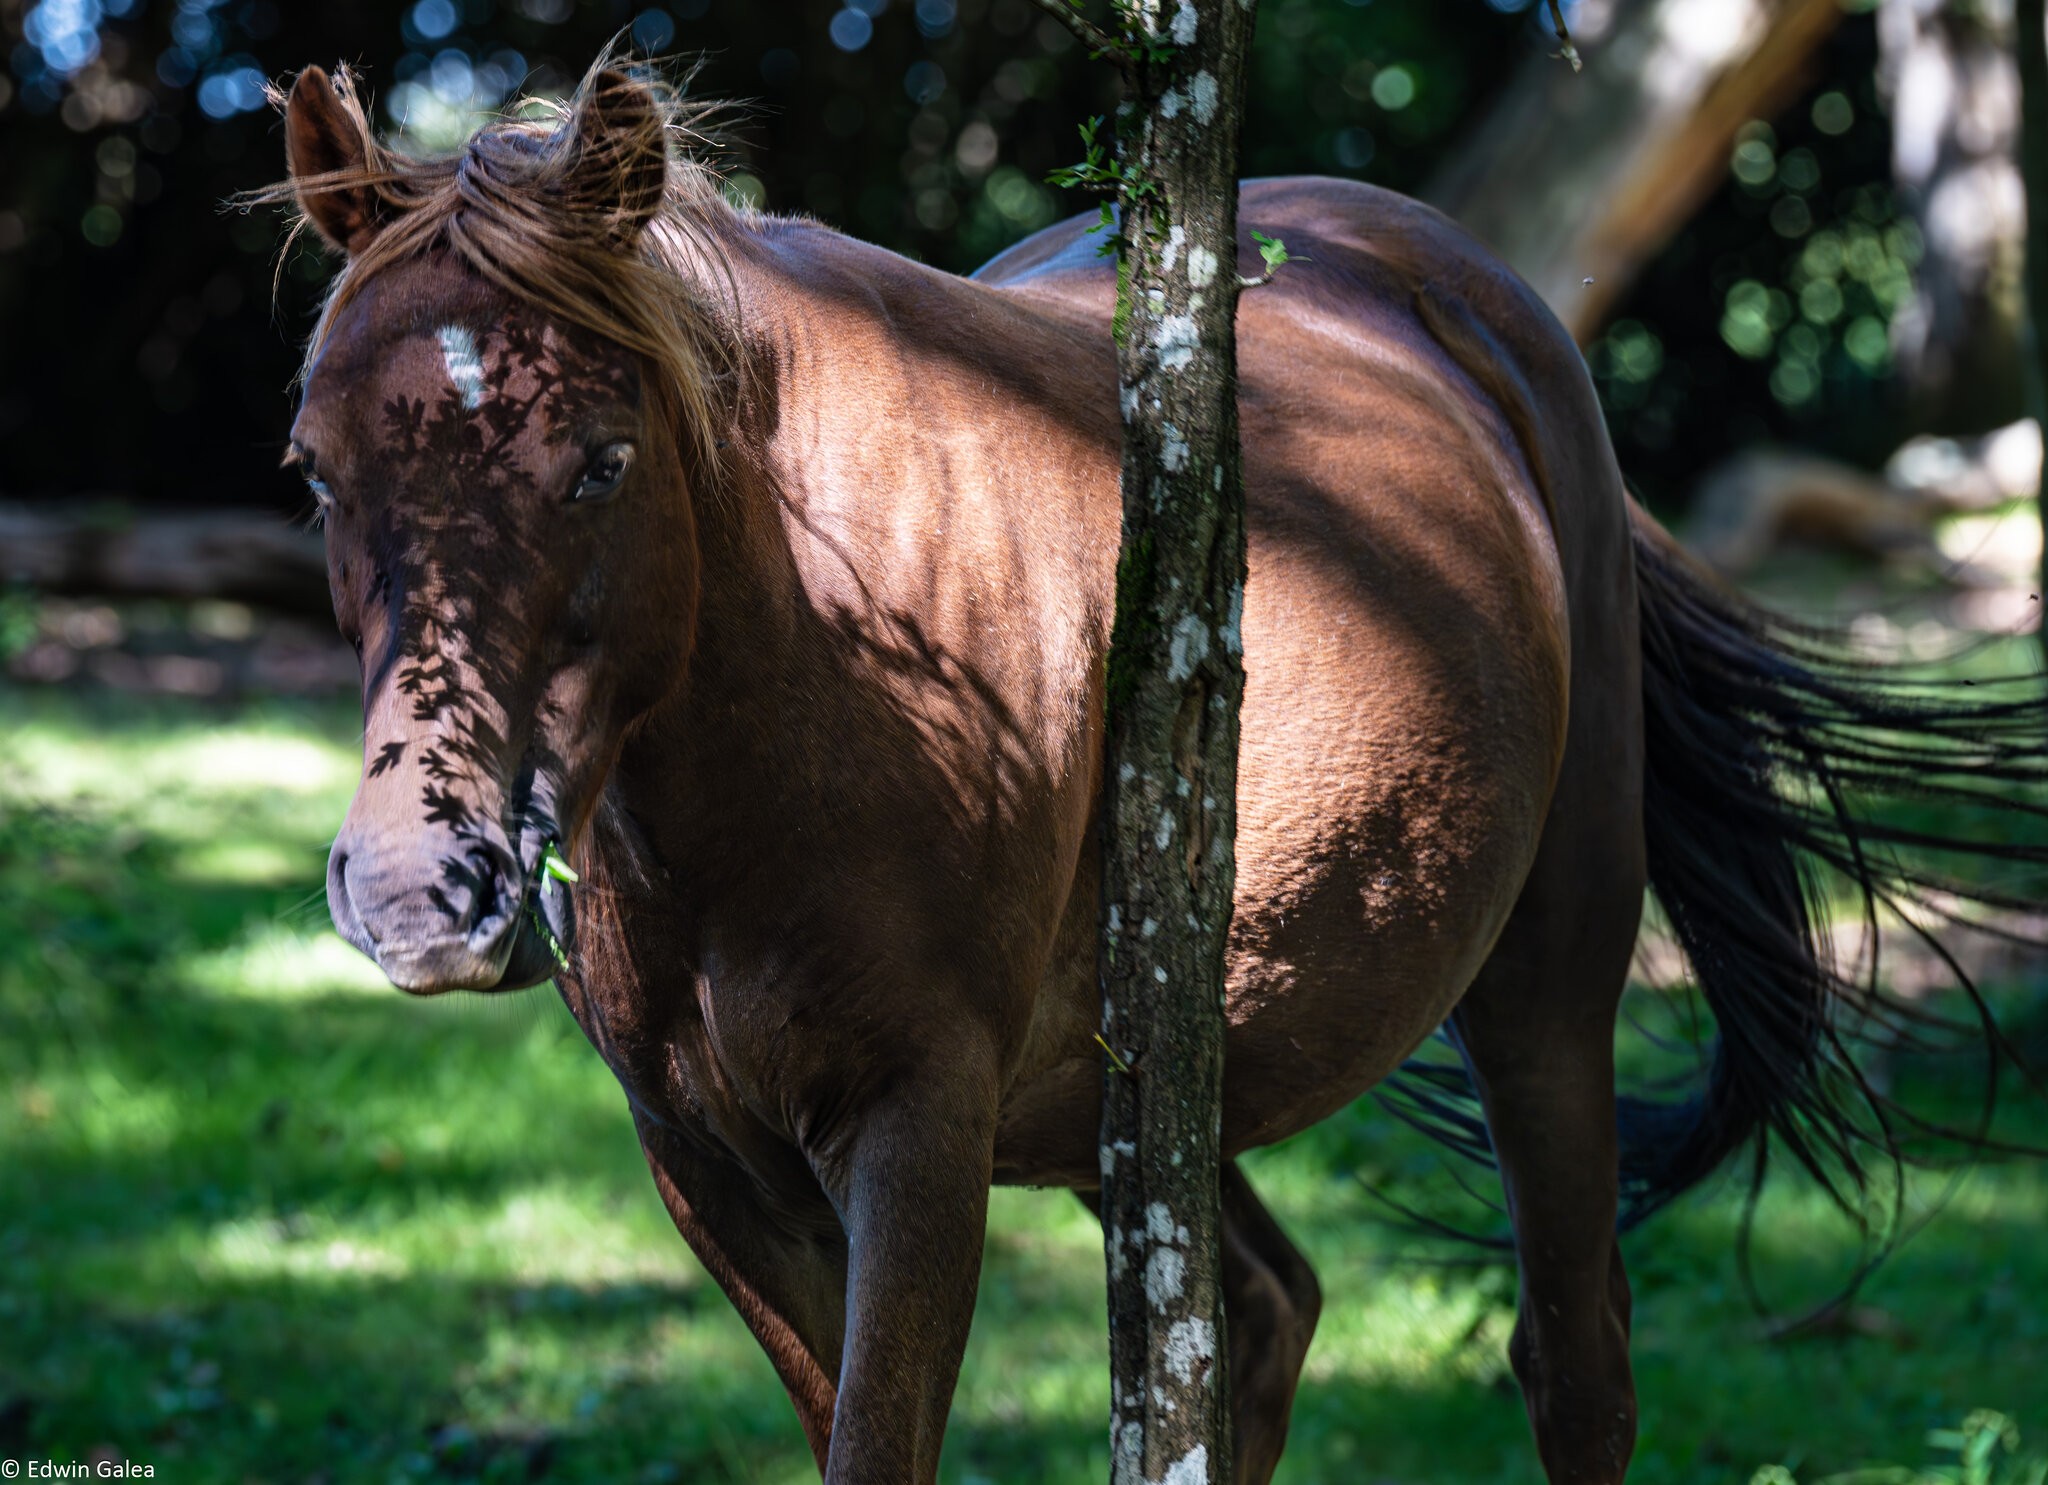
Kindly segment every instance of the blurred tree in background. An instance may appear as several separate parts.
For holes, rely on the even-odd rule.
[[[776,211],[805,212],[908,254],[959,271],[1086,203],[1043,183],[1076,152],[1075,123],[1111,108],[1114,82],[1029,0],[800,0],[771,6],[708,0],[420,0],[309,7],[272,0],[0,0],[0,498],[98,494],[154,503],[288,505],[299,496],[277,473],[296,347],[330,266],[308,245],[295,250],[272,285],[280,222],[223,209],[235,192],[270,182],[283,163],[263,84],[310,62],[352,61],[366,72],[384,124],[420,149],[445,148],[516,94],[564,89],[604,42],[623,32],[638,51],[704,59],[695,91],[735,100],[725,159],[732,192]],[[1920,365],[1929,315],[1915,291],[1934,173],[1901,197],[1889,107],[1927,67],[1910,49],[1927,0],[1582,0],[1567,9],[1590,54],[1611,34],[1616,73],[1675,88],[1667,54],[1674,41],[1769,62],[1772,86],[1743,94],[1717,73],[1704,78],[1690,150],[1707,154],[1698,203],[1654,232],[1583,335],[1625,466],[1660,505],[1682,502],[1697,474],[1747,442],[1798,442],[1871,465],[1902,437],[1894,348],[1908,343]],[[1268,0],[1256,55],[1244,154],[1247,174],[1324,171],[1436,196],[1495,141],[1520,69],[1544,65],[1553,46],[1531,0]],[[1490,222],[1558,213],[1511,175],[1481,183]],[[1972,138],[1967,106],[1997,91],[1958,73],[1929,161],[1956,157],[1940,139]],[[1743,15],[1768,28],[1799,12],[1797,53],[1774,53]],[[1568,176],[1589,214],[1616,180]],[[1880,67],[1879,8],[1913,12],[1894,22]],[[1719,120],[1732,95],[1769,115]],[[1965,405],[1995,412],[1977,371]],[[1559,125],[1566,165],[1590,155]],[[1597,54],[1577,99],[1599,99]],[[1996,21],[2010,0],[1961,6]],[[1995,299],[2012,273],[1972,281]],[[1537,122],[1531,158],[1540,161],[1550,131]],[[1572,79],[1551,62],[1553,90]]]

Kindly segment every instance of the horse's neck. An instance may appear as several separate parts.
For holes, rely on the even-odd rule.
[[[796,642],[772,616],[807,609],[859,627],[912,621],[943,628],[962,595],[976,594],[985,619],[1037,603],[1045,586],[1072,579],[1071,564],[1023,562],[1020,549],[1068,551],[1114,536],[1115,452],[1114,374],[1108,335],[1077,339],[1074,329],[1019,300],[808,224],[770,223],[735,244],[730,263],[755,378],[723,498],[697,502],[704,547],[704,619],[716,630],[743,624],[739,644]]]
[[[777,791],[795,807],[802,791],[787,783],[904,766],[906,750],[927,751],[924,769],[950,770],[947,748],[1010,733],[1029,753],[1065,752],[1105,631],[1117,522],[1114,382],[1106,330],[1098,347],[1010,299],[815,228],[771,226],[732,254],[755,376],[717,488],[694,493],[702,582],[695,652],[676,700],[647,727],[636,770],[684,816],[683,791]],[[656,776],[680,758],[704,777]]]

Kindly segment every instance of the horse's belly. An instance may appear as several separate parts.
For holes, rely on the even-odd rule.
[[[1284,547],[1267,563],[1269,606],[1247,633],[1248,681],[1240,776],[1237,901],[1230,966],[1225,1144],[1236,1149],[1284,1137],[1337,1109],[1389,1072],[1446,1017],[1485,959],[1516,900],[1535,854],[1562,753],[1566,672],[1562,633],[1545,624],[1542,608],[1507,595],[1473,604],[1464,588],[1470,564],[1386,574],[1380,589]]]
[[[1411,539],[1405,562],[1332,563],[1327,546],[1293,542],[1256,515],[1244,627],[1247,671],[1239,781],[1237,906],[1230,941],[1224,1143],[1231,1152],[1284,1138],[1345,1105],[1389,1072],[1444,1019],[1479,969],[1513,906],[1533,860],[1562,753],[1567,673],[1564,630],[1540,591],[1555,587],[1532,570],[1548,553],[1486,551],[1452,520],[1444,534],[1465,551]],[[1100,1053],[1059,1060],[1011,1092],[996,1157],[1001,1179],[1083,1185],[1094,1177]],[[1061,1006],[1059,1041],[1090,1039],[1094,1024],[1094,873],[1085,871],[1044,993]]]

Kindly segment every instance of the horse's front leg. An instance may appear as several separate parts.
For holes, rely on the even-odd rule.
[[[635,1123],[658,1191],[683,1237],[732,1302],[773,1363],[796,1410],[821,1472],[827,1463],[846,1318],[847,1250],[833,1213],[822,1192],[812,1191],[811,1202],[783,1200],[774,1211],[763,1202],[763,1185],[739,1165],[636,1112]]]
[[[936,1479],[943,1435],[975,1305],[984,1242],[995,1120],[994,1080],[963,1076],[958,1065],[891,1079],[887,1103],[843,1111],[813,1163],[840,1213],[848,1244],[846,1332],[825,1485],[923,1485]]]

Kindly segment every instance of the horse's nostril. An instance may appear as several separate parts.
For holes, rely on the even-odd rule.
[[[339,852],[336,857],[336,873],[340,883],[342,893],[347,900],[351,914],[372,943],[381,942],[381,937],[372,919],[363,913],[361,906],[354,897],[349,883],[348,872],[350,858],[347,852]]]
[[[495,853],[485,850],[474,850],[470,854],[474,880],[470,925],[472,929],[494,921],[502,915],[504,892],[504,879],[501,865]]]

